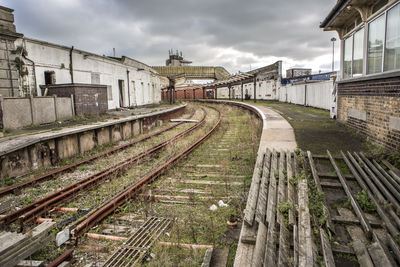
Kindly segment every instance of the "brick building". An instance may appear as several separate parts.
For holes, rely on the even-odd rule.
[[[339,0],[320,26],[326,31],[336,30],[341,41],[341,58],[339,78],[337,84],[338,120],[342,121],[352,128],[360,132],[373,142],[389,149],[400,149],[400,143],[400,6],[400,2],[396,0]]]
[[[14,19],[13,10],[2,6],[0,6],[0,95],[5,96],[19,96],[21,95],[19,83],[19,74],[15,59],[19,57],[20,52],[16,51],[14,42],[17,38],[21,38],[23,35],[16,32],[16,28],[14,24]]]

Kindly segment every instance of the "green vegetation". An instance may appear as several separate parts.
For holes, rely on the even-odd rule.
[[[289,225],[289,211],[292,207],[292,203],[290,202],[280,202],[278,205],[278,209],[281,214],[282,214],[284,218],[284,222],[287,228]]]
[[[376,206],[370,198],[365,190],[361,190],[356,196],[357,201],[359,204],[362,210],[366,212],[375,212],[376,210]]]
[[[318,220],[318,223],[321,227],[326,221],[328,216],[324,207],[325,197],[325,193],[318,190],[315,184],[313,183],[309,183],[309,190],[308,192],[309,202],[308,204],[310,211],[311,214],[315,215]]]

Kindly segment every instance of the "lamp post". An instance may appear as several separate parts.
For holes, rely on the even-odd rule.
[[[334,46],[336,39],[337,38],[333,37],[331,38],[332,46],[332,73],[334,70]]]

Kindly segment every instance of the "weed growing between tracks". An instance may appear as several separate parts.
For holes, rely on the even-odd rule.
[[[125,205],[117,209],[114,214],[103,220],[101,224],[93,228],[91,232],[102,233],[111,225],[120,225],[119,216],[134,214],[137,222],[143,222],[147,216],[167,217],[176,219],[172,227],[168,231],[169,235],[161,235],[161,241],[198,244],[210,244],[216,247],[230,247],[231,265],[237,241],[235,233],[240,226],[234,230],[228,229],[226,223],[231,217],[241,218],[258,148],[259,139],[260,121],[249,113],[234,107],[215,105],[222,111],[223,122],[218,131],[208,139],[177,166],[166,173],[146,189],[141,192],[144,194],[161,195],[157,202],[143,201],[142,197],[134,201],[130,201]],[[168,146],[153,157],[149,157],[127,170],[124,174],[98,186],[96,190],[91,190],[64,205],[70,207],[76,206],[83,208],[98,204],[108,199],[118,191],[174,156],[210,130],[217,120],[217,113],[205,107],[209,114],[205,125],[191,134]],[[157,257],[148,263],[151,267],[170,262],[177,265],[187,263],[201,263],[204,254],[204,250],[183,249],[175,246],[171,247],[164,247],[156,245],[153,252]],[[79,259],[88,258],[90,262],[99,262],[105,260],[119,244],[102,240],[94,241],[83,238],[76,250],[75,254],[78,261],[77,266],[85,263]],[[223,207],[218,206],[219,199],[229,206]],[[214,212],[209,209],[211,205],[217,205],[218,209]],[[129,236],[129,232],[114,234],[121,236]],[[135,230],[141,223],[131,225]],[[166,198],[172,195],[179,198]]]
[[[1,198],[0,201],[5,201],[9,199],[12,201],[11,206],[14,210],[26,205],[43,196],[50,194],[79,181],[87,177],[96,173],[101,170],[112,166],[118,163],[144,151],[155,145],[160,143],[172,137],[191,126],[188,124],[182,124],[168,131],[156,136],[115,153],[95,160],[86,164],[80,166],[71,173],[64,173],[52,180],[50,180],[22,189],[19,195],[7,195]],[[197,112],[194,116],[195,118],[200,119],[202,115],[202,112]],[[144,136],[144,133],[133,139],[132,140],[140,138]],[[130,142],[128,141],[124,141],[123,143]],[[169,127],[168,123],[165,127]]]
[[[254,116],[235,107],[223,106],[214,106],[222,111],[223,121],[218,131],[213,135],[177,166],[171,170],[148,188],[154,194],[163,196],[156,202],[130,202],[128,210],[136,210],[145,215],[173,218],[177,218],[171,229],[165,234],[160,237],[161,241],[170,242],[177,244],[195,244],[212,245],[216,248],[228,247],[230,258],[228,265],[232,265],[237,242],[239,225],[236,229],[227,229],[227,221],[232,217],[241,219],[246,199],[246,194],[251,182],[252,173],[258,148],[260,123]],[[200,251],[184,249],[176,246],[166,248],[156,245],[153,251],[156,257],[146,264],[152,266],[159,266],[168,263],[178,266],[183,266],[187,263],[192,263],[195,267],[201,264],[202,259],[199,255]],[[209,210],[212,205],[218,206],[216,211]],[[217,204],[221,199],[227,206]],[[203,249],[201,255],[205,254]]]

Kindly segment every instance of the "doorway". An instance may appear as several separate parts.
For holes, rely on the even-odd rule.
[[[119,101],[120,107],[124,107],[124,80],[118,80],[119,92]]]

